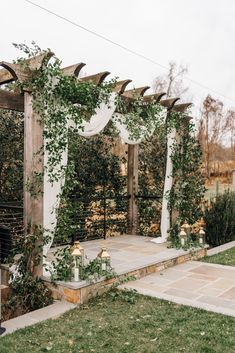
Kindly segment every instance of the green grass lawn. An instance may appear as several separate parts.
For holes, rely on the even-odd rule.
[[[63,353],[88,353],[92,352],[101,353],[181,353],[235,353],[235,318],[175,304],[160,300],[138,295],[135,304],[130,304],[120,299],[113,301],[109,294],[91,301],[87,306],[72,310],[57,320],[51,320],[16,332],[10,335],[0,338],[0,353],[32,353],[40,352]]]
[[[220,264],[224,265],[235,266],[235,247],[217,254],[212,256],[207,256],[202,259],[199,260],[202,261],[210,263]]]

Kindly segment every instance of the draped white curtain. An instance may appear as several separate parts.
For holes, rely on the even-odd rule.
[[[84,121],[82,124],[82,128],[78,129],[79,136],[80,135],[84,137],[90,137],[100,133],[103,130],[110,120],[115,111],[116,107],[116,103],[115,103],[117,95],[116,93],[112,93],[110,96],[108,103],[106,103],[102,102],[98,108],[96,108],[95,113],[90,119],[90,121]]]
[[[47,236],[47,231],[50,238],[48,241],[43,247],[43,264],[44,262],[43,273],[44,275],[48,275],[48,271],[51,267],[49,262],[46,261],[46,256],[53,242],[54,234],[55,229],[57,224],[57,210],[60,204],[60,198],[59,196],[64,185],[65,179],[63,176],[61,179],[53,182],[53,183],[50,182],[48,173],[45,168],[43,188],[43,227],[45,230]],[[62,155],[61,162],[56,167],[57,170],[60,170],[67,165],[68,152],[66,148]],[[48,151],[44,148],[44,164],[46,167],[49,157]],[[44,146],[46,146],[47,141],[44,139]]]
[[[149,130],[144,126],[140,126],[139,138],[135,139],[132,137],[125,123],[125,117],[119,113],[114,114],[116,107],[116,93],[112,93],[107,103],[103,103],[95,110],[95,114],[91,116],[90,121],[84,121],[78,130],[78,134],[84,137],[90,137],[100,133],[105,127],[111,119],[118,130],[122,142],[129,144],[138,144],[153,134],[157,126],[153,123],[151,128]],[[56,216],[56,211],[59,205],[59,198],[64,182],[64,178],[51,184],[47,172],[44,172],[44,185],[43,218],[44,220],[43,227],[49,231],[52,236],[51,241],[43,247],[43,251],[44,259],[45,259],[53,241],[53,234],[55,230],[57,221]],[[173,131],[168,135],[167,144],[167,160],[166,173],[163,198],[161,224],[161,230],[162,236],[155,241],[164,242],[167,238],[167,231],[170,225],[170,217],[168,209],[168,202],[165,194],[172,188],[172,163],[171,158],[172,148],[175,138],[175,131]],[[55,167],[59,170],[67,165],[67,148],[63,153],[60,164]],[[48,152],[45,147],[44,160],[44,164],[46,167],[49,157]],[[71,120],[67,125],[75,127],[73,122]],[[45,138],[44,143],[44,147],[48,142]],[[50,265],[47,262],[45,267]],[[48,273],[44,272],[45,276]]]
[[[166,168],[164,186],[162,205],[161,222],[161,237],[155,238],[152,241],[156,243],[163,243],[167,241],[168,233],[168,231],[170,227],[170,213],[168,209],[168,200],[167,196],[171,190],[173,183],[172,170],[173,172],[173,165],[172,161],[171,156],[173,152],[173,147],[176,140],[176,130],[172,128],[172,131],[168,133],[167,138],[167,155]]]
[[[118,129],[120,138],[123,143],[132,144],[138,144],[140,143],[147,138],[151,136],[154,132],[156,127],[154,123],[152,125],[150,129],[148,129],[144,126],[140,126],[139,129],[139,137],[135,139],[128,130],[128,129],[127,125],[123,122],[125,121],[125,117],[121,114],[116,112],[112,119],[113,122],[116,128]]]
[[[65,181],[63,176],[60,180],[53,182],[53,185],[49,180],[49,176],[47,172],[47,168],[45,168],[43,188],[44,188],[43,209],[43,226],[46,231],[50,234],[51,238],[49,242],[43,246],[43,255],[44,267],[43,269],[44,275],[48,275],[48,271],[46,271],[50,269],[50,264],[46,260],[46,256],[53,242],[53,238],[54,232],[56,228],[57,220],[56,214],[59,206],[60,200],[59,196],[62,190]],[[116,98],[116,93],[112,93],[107,103],[103,103],[95,110],[95,114],[91,116],[90,121],[84,121],[82,124],[82,128],[78,129],[78,133],[82,136],[87,137],[93,136],[99,133],[103,130],[110,120],[115,110],[116,106],[115,102]],[[60,163],[54,169],[60,170],[67,166],[68,152],[67,147],[63,153]],[[48,143],[48,141],[45,137],[44,141],[44,166],[46,167],[48,162],[49,156],[47,149],[45,147]],[[73,121],[69,121],[67,125],[67,130],[69,126],[75,127]]]

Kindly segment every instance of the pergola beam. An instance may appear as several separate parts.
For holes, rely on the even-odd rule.
[[[119,94],[123,94],[128,84],[132,82],[132,80],[128,80],[130,79],[126,80],[119,81],[116,83],[114,89],[113,87],[113,92],[117,92]]]
[[[110,73],[111,72],[106,71],[104,72],[103,72],[96,74],[84,77],[80,79],[81,81],[86,82],[92,82],[97,85],[100,85]]]
[[[73,76],[78,77],[79,74],[81,70],[86,64],[84,63],[79,63],[77,64],[71,65],[67,67],[63,68],[63,71],[65,75],[69,76]]]
[[[160,103],[161,105],[169,110],[170,110],[174,107],[175,103],[181,98],[167,98],[169,99],[161,100]]]
[[[19,64],[21,63],[15,64],[9,63],[4,61],[0,62],[0,66],[4,67],[4,69],[0,70],[0,85],[8,83],[17,80],[23,81],[29,78],[31,69],[32,70],[38,69],[41,67],[45,64],[46,65],[50,59],[54,54],[50,51],[48,51],[24,61],[27,65],[26,69],[23,65]]]
[[[0,72],[0,85],[3,84],[9,83],[15,80],[15,79],[11,73],[6,69],[1,69]]]
[[[0,109],[5,109],[12,110],[20,112],[24,112],[24,96],[20,94],[15,92],[11,92],[3,90],[0,89]]]
[[[149,102],[153,100],[156,100],[154,101],[159,102],[166,93],[162,92],[161,93],[157,93],[149,95],[144,96],[144,100],[145,102]]]
[[[134,99],[138,97],[143,96],[146,91],[151,87],[148,86],[145,86],[141,87],[125,91],[122,95],[122,97],[130,99]]]
[[[173,106],[172,110],[178,112],[184,113],[193,103],[180,103],[182,104],[177,104]]]

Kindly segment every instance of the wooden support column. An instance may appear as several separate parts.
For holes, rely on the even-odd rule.
[[[43,156],[38,152],[42,149],[43,143],[43,126],[39,120],[39,116],[33,111],[33,99],[30,92],[24,92],[24,111],[25,115],[24,124],[24,220],[25,230],[27,234],[38,232],[38,226],[43,226],[43,180],[34,180],[34,172],[43,173]],[[39,264],[31,269],[35,276],[41,276],[43,271],[42,260],[42,256]],[[42,238],[40,235],[35,248],[35,253],[39,251],[39,254],[42,255]],[[28,190],[33,187],[33,193]],[[35,191],[36,195],[32,195]]]
[[[129,201],[128,216],[129,230],[130,234],[135,235],[137,234],[138,228],[138,210],[137,201],[135,195],[139,194],[138,193],[138,151],[139,147],[137,143],[136,145],[128,145],[128,189]]]

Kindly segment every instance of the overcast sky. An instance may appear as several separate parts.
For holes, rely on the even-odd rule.
[[[65,1],[53,0],[31,0],[36,3],[62,16],[148,57],[166,67],[169,61],[175,61],[179,64],[187,65],[189,69],[189,77],[218,92],[217,94],[189,82],[185,80],[185,85],[190,85],[191,96],[195,105],[199,106],[204,96],[209,93],[225,102],[227,106],[235,106],[235,0],[129,0],[69,0]],[[113,76],[118,76],[122,79],[132,79],[135,87],[146,85],[152,85],[155,77],[164,73],[164,69],[117,47],[28,3],[24,0],[1,0],[1,60],[10,61],[19,56],[18,51],[12,47],[12,42],[20,43],[24,42],[29,43],[33,40],[43,49],[50,48],[63,62],[64,67],[79,62],[87,63],[85,70],[87,74],[91,74],[106,70],[111,72]],[[222,97],[220,93],[228,98]]]

